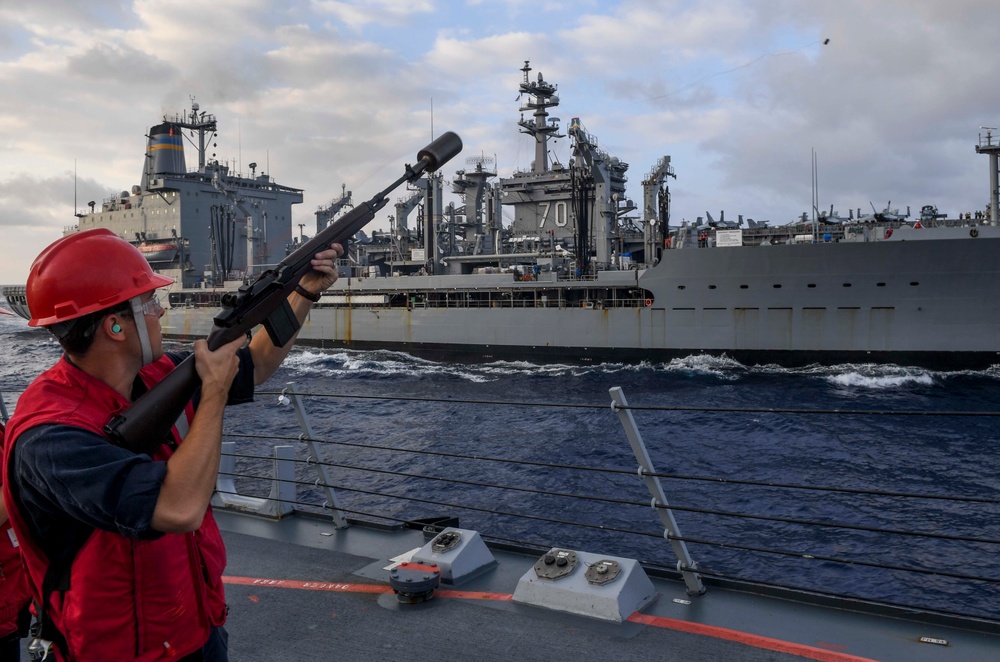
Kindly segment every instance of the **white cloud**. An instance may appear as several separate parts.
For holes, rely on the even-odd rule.
[[[360,1],[316,0],[315,5],[319,11],[326,13],[355,30],[363,28],[370,24],[383,25],[398,25],[407,23],[414,15],[429,13],[435,11],[435,3],[428,0],[364,0]]]

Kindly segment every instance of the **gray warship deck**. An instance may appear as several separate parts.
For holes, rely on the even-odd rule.
[[[389,559],[426,543],[421,531],[388,531],[355,526],[338,531],[331,523],[295,516],[279,521],[226,512],[217,514],[229,551],[227,596],[231,607],[229,624],[231,659],[330,660],[403,659],[419,662],[471,657],[480,660],[831,660],[896,660],[909,662],[995,659],[1000,652],[1000,636],[984,633],[713,587],[706,595],[690,601],[680,581],[653,579],[659,598],[643,612],[649,623],[628,622],[617,624],[514,603],[503,597],[512,594],[518,580],[538,558],[494,549],[498,564],[493,570],[459,587],[463,593],[489,592],[493,599],[436,596],[421,605],[400,605],[392,592],[368,593],[363,587],[375,586],[387,592]],[[252,583],[234,583],[236,577],[257,579]]]

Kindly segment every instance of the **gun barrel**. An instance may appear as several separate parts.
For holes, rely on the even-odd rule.
[[[418,152],[417,157],[419,161],[427,161],[426,171],[433,172],[460,152],[463,146],[461,139],[457,134],[449,131],[443,134]]]

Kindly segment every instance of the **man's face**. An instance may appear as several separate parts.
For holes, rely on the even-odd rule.
[[[152,356],[152,360],[156,360],[163,356],[162,343],[162,332],[159,321],[164,313],[164,310],[155,291],[144,293],[141,297],[141,312],[144,316],[145,325],[148,333]]]

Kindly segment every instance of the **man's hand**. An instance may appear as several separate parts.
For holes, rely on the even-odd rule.
[[[333,243],[330,248],[316,254],[311,263],[312,269],[301,278],[299,285],[311,293],[320,294],[331,286],[337,280],[338,274],[336,262],[344,253],[344,248],[338,243]]]
[[[225,400],[228,396],[228,391],[239,369],[239,360],[236,356],[236,351],[244,345],[245,338],[240,337],[220,347],[214,351],[209,350],[206,340],[200,339],[194,342],[195,366],[202,383],[202,399],[213,394],[221,395]]]

